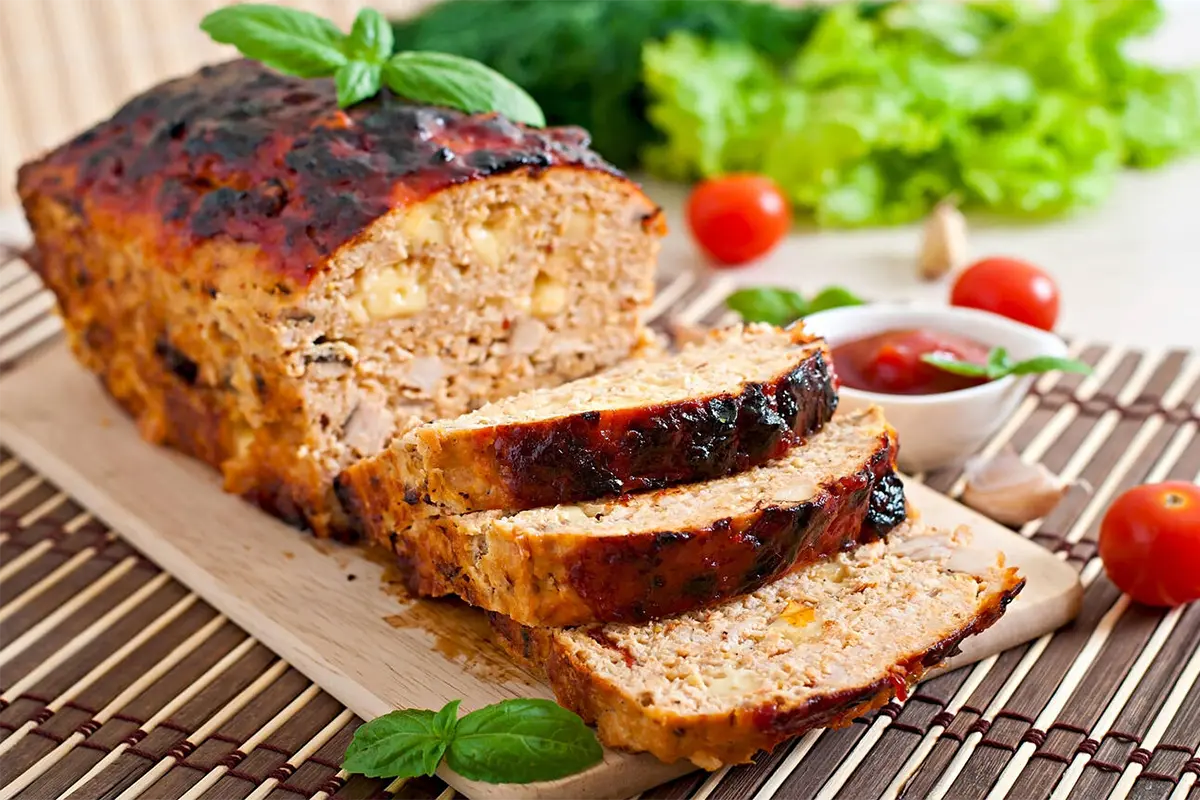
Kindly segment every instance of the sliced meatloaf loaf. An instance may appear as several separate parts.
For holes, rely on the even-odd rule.
[[[404,528],[417,503],[429,504],[448,514],[490,510],[516,511],[709,479],[755,466],[776,457],[824,424],[834,414],[837,398],[824,342],[807,337],[799,327],[787,330],[759,325],[721,330],[681,351],[627,362],[594,376],[498,401],[469,414],[416,428],[374,457],[352,465],[338,483],[368,529],[378,536]]]
[[[399,552],[412,563],[419,590],[430,595],[457,594],[474,605],[507,615],[524,624],[566,626],[592,622],[639,621],[701,608],[758,588],[792,568],[881,536],[905,518],[903,487],[893,470],[897,439],[877,408],[837,418],[782,458],[744,472],[711,481],[594,502],[523,511],[511,516],[490,512],[420,519],[397,542]]]
[[[952,654],[963,639],[995,623],[1024,582],[1000,557],[991,567],[955,562],[954,552],[968,538],[965,531],[949,533],[912,524],[886,538],[794,572],[765,587],[717,607],[643,625],[591,626],[573,629],[527,628],[499,615],[493,615],[493,626],[512,651],[544,668],[560,703],[597,725],[601,740],[609,746],[652,753],[666,762],[687,758],[705,770],[749,760],[754,754],[814,728],[844,725],[913,685],[930,668]]]
[[[410,103],[388,93],[340,111],[332,81],[290,78],[241,59],[154,87],[93,128],[19,171],[19,192],[36,239],[37,270],[57,296],[73,348],[152,441],[170,444],[220,468],[227,486],[284,518],[325,534],[348,530],[332,489],[332,476],[417,422],[461,414],[503,396],[584,376],[627,357],[644,334],[638,318],[651,299],[654,261],[664,227],[659,209],[632,183],[591,152],[581,129],[530,129],[495,115],[473,115]]]

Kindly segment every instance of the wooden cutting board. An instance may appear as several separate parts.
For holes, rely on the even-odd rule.
[[[103,394],[96,379],[81,369],[61,345],[0,380],[0,441],[80,501],[146,555],[363,718],[371,718],[398,707],[440,708],[448,700],[461,697],[463,713],[508,697],[550,695],[548,688],[509,660],[488,638],[484,615],[456,602],[411,600],[402,596],[394,569],[358,549],[314,540],[221,491],[216,473],[195,461],[141,441],[131,421]],[[1001,550],[1027,577],[1027,586],[998,625],[966,643],[953,665],[969,664],[1069,622],[1078,609],[1081,593],[1075,570],[1039,546],[911,480],[907,495],[929,521],[942,525],[970,524],[976,533],[973,548],[984,559]],[[585,773],[557,782],[524,786],[475,784],[443,769],[442,778],[471,798],[624,798],[691,770],[690,765],[664,765],[652,757],[607,751],[604,762]]]

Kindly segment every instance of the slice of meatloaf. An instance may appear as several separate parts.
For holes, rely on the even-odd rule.
[[[755,753],[815,728],[843,726],[916,683],[929,668],[955,652],[960,641],[993,625],[1025,583],[1012,568],[1004,568],[1002,556],[991,568],[957,562],[953,552],[969,538],[965,530],[949,533],[914,525],[899,529],[887,538],[794,572],[765,587],[717,607],[643,625],[612,625],[565,629],[523,627],[504,616],[492,615],[493,627],[514,653],[545,669],[559,702],[598,726],[601,741],[612,747],[650,752],[666,762],[688,759],[706,770],[750,760]]]
[[[765,324],[714,331],[708,338],[681,351],[627,362],[591,377],[497,401],[467,415],[415,428],[378,455],[351,466],[338,482],[367,529],[377,536],[405,528],[419,501],[447,514],[491,510],[515,511],[710,479],[752,467],[779,456],[832,417],[837,399],[825,343],[805,335],[799,327],[783,331]]]
[[[36,239],[38,272],[57,296],[75,354],[136,419],[145,438],[181,449],[220,468],[228,490],[245,495],[285,519],[329,534],[348,530],[332,489],[332,477],[353,460],[379,451],[389,438],[418,422],[461,414],[503,396],[580,377],[628,357],[644,334],[639,317],[651,299],[655,257],[664,228],[660,211],[637,187],[591,152],[581,129],[530,129],[502,118],[417,105],[388,94],[339,111],[332,81],[287,77],[245,60],[216,65],[151,89],[90,130],[20,170],[19,192]]]
[[[903,487],[893,470],[897,439],[877,408],[837,418],[783,458],[744,472],[706,482],[595,502],[524,511],[511,516],[490,512],[420,519],[396,541],[400,554],[413,565],[418,589],[428,595],[457,594],[472,604],[509,616],[524,624],[566,626],[594,622],[641,621],[701,608],[756,589],[800,563],[808,563],[884,534],[905,518]]]

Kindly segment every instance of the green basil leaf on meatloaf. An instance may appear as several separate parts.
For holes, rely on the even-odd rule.
[[[234,46],[246,57],[257,60],[278,71],[305,78],[328,76],[349,60],[344,51],[346,36],[329,20],[309,12],[263,4],[241,4],[222,8],[205,15],[200,28],[217,42]]]
[[[339,107],[348,107],[376,95],[384,82],[397,94],[418,103],[448,106],[470,113],[497,112],[517,122],[542,127],[546,121],[538,104],[520,87],[491,68],[465,57],[435,52],[405,51],[392,56],[395,32],[380,13],[367,7],[358,12],[348,37],[329,20],[307,12],[267,4],[243,4],[222,8],[205,16],[200,27],[219,43],[233,45],[245,56],[283,73],[305,78],[334,77]]]
[[[391,54],[394,36],[392,28],[385,17],[376,10],[369,8],[364,8],[359,11],[353,24],[347,44],[347,54],[352,58],[380,65],[387,61]]]
[[[579,772],[601,761],[604,753],[593,731],[585,725],[580,717],[549,700],[537,699],[513,699],[480,709],[459,719],[454,738],[446,755],[448,767],[466,778],[491,783],[526,783],[556,779]]]
[[[534,126],[545,126],[542,110],[529,94],[501,74],[478,62],[451,54],[421,51],[408,51],[395,54],[384,66],[383,80],[392,91],[415,102],[449,106],[473,113],[495,111],[512,120]]]
[[[440,713],[427,710],[405,709],[391,712],[364,724],[357,729],[344,757],[343,768],[350,773],[357,773],[376,778],[403,778],[434,774],[453,736],[453,729],[448,731],[436,721]],[[456,712],[458,701],[454,701],[446,707],[453,706]]]
[[[339,107],[345,108],[375,95],[380,87],[382,66],[362,61],[351,61],[339,68],[335,74],[337,98]]]

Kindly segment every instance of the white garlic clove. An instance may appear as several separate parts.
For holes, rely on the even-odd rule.
[[[934,280],[943,276],[966,260],[968,254],[967,239],[967,225],[965,217],[951,202],[942,201],[936,206],[924,224],[922,247],[918,264],[921,277],[928,280]]]
[[[967,462],[965,473],[967,481],[961,499],[964,504],[1003,524],[1018,527],[1047,515],[1056,507],[1071,485],[1042,465],[1025,462],[1013,450],[1006,450],[990,458],[978,457]]]

